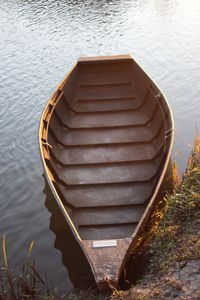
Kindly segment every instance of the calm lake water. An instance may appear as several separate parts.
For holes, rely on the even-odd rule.
[[[148,72],[161,88],[166,95],[172,108],[175,121],[175,143],[173,155],[178,161],[181,171],[184,170],[194,137],[195,126],[200,127],[200,2],[196,0],[106,0],[62,0],[58,1],[54,0],[1,0],[0,5],[0,168],[0,237],[6,233],[7,239],[8,262],[11,267],[22,265],[26,260],[29,246],[32,240],[35,241],[31,257],[35,258],[37,266],[42,274],[48,272],[49,281],[65,289],[72,289],[74,284],[87,278],[85,270],[87,266],[82,261],[81,253],[77,247],[73,248],[74,242],[56,208],[52,203],[51,197],[47,196],[38,147],[38,132],[39,120],[46,101],[56,86],[79,56],[86,55],[103,55],[131,53],[135,58]],[[0,249],[0,264],[3,264],[2,254]]]

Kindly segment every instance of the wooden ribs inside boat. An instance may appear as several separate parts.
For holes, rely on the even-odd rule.
[[[42,117],[40,128],[40,136],[41,152],[47,177],[56,199],[84,250],[95,272],[98,273],[97,269],[101,264],[103,258],[97,252],[99,248],[102,254],[108,257],[104,260],[109,263],[109,251],[113,252],[116,247],[116,261],[112,263],[117,274],[124,256],[139,228],[143,223],[148,210],[153,205],[156,194],[161,183],[169,161],[173,137],[173,123],[171,113],[165,98],[156,85],[133,59],[129,55],[124,56],[96,58],[81,58],[57,89],[48,102]],[[113,241],[117,241],[123,251],[113,245],[111,250],[106,247],[93,247],[93,241]],[[98,276],[97,282],[103,281],[102,274]]]

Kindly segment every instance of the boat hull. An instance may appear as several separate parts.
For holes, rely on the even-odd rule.
[[[164,95],[149,76],[144,71],[129,55],[105,57],[80,58],[76,64],[57,88],[45,107],[40,124],[39,136],[40,150],[46,176],[51,189],[71,229],[82,248],[91,266],[96,282],[100,289],[108,287],[109,283],[116,286],[123,267],[132,249],[143,229],[156,203],[159,190],[164,179],[169,163],[173,140],[173,120],[170,108]]]

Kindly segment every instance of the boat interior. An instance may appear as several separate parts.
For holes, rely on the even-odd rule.
[[[128,59],[87,61],[81,58],[69,75],[63,82],[62,87],[58,88],[54,96],[47,106],[44,116],[44,144],[45,160],[52,182],[78,233],[82,240],[99,240],[128,238],[132,236],[151,198],[155,188],[159,180],[170,144],[170,135],[172,126],[168,107],[162,94],[158,88],[133,59]]]

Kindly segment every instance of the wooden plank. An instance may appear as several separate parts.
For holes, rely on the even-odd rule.
[[[130,70],[119,71],[115,70],[117,71],[106,72],[96,73],[94,74],[89,72],[79,73],[79,79],[78,86],[98,85],[102,85],[103,84],[107,85],[108,84],[118,84],[127,83],[131,81],[131,74]]]
[[[132,125],[136,126],[140,125],[145,124],[148,120],[147,116],[141,111],[112,112],[99,113],[89,114],[75,114],[71,112],[68,111],[66,106],[63,101],[56,107],[56,111],[60,119],[65,126],[72,128],[81,128],[102,127],[127,126]]]
[[[107,225],[105,226],[98,226],[84,227],[79,227],[79,231],[80,235],[83,240],[91,240],[116,239],[120,239],[130,237],[133,233],[136,227],[136,224],[120,224],[120,226]]]
[[[88,100],[93,99],[110,99],[121,98],[132,97],[136,97],[135,87],[129,82],[128,83],[118,84],[111,84],[109,85],[105,84],[93,86],[81,86],[77,89],[75,97],[76,101],[80,101],[86,99]]]
[[[106,128],[86,128],[70,130],[62,126],[54,114],[51,120],[50,127],[54,134],[58,139],[62,143],[70,146],[77,145],[98,144],[111,143],[115,143],[119,142],[120,143],[133,142],[137,143],[138,142],[148,142],[153,138],[157,131],[157,126],[153,132],[152,128],[149,126],[139,126],[133,129],[132,127]]]
[[[137,97],[132,97],[126,98],[122,97],[124,98],[104,99],[94,99],[77,101],[74,106],[75,110],[79,112],[97,112],[112,111],[135,110],[139,107],[141,102],[139,98]]]
[[[157,153],[152,144],[125,144],[114,144],[116,145],[111,144],[99,145],[77,146],[66,148],[56,143],[54,139],[49,134],[49,141],[48,141],[52,148],[53,153],[57,160],[63,164],[66,165],[94,164],[121,162],[123,162],[149,160],[153,159]]]
[[[88,184],[101,184],[108,183],[142,181],[149,181],[153,177],[157,170],[157,165],[152,161],[148,162],[136,163],[128,163],[108,165],[91,165],[80,167],[82,166],[73,166],[65,167],[61,166],[57,163],[51,159],[51,165],[56,173],[59,179],[67,185]]]
[[[100,225],[116,224],[137,223],[140,219],[141,215],[142,215],[146,206],[147,205],[137,205],[133,207],[121,207],[93,208],[89,208],[79,209],[72,212],[71,216],[77,226],[81,226]]]
[[[87,186],[81,185],[73,187],[68,187],[58,184],[59,189],[63,195],[67,202],[76,207],[83,207],[118,206],[144,204],[150,197],[152,193],[155,182],[156,181],[152,181],[148,183],[127,183],[119,184],[121,183],[113,184],[107,184],[103,186],[99,185]]]
[[[117,63],[117,65],[119,65],[121,60],[124,61],[124,60],[127,61],[127,59],[129,63],[133,60],[131,56],[132,55],[126,54],[122,54],[120,55],[99,56],[94,56],[90,57],[86,56],[79,57],[78,61],[79,65],[81,63],[86,64],[84,63],[89,63],[90,66],[93,62],[98,62],[103,63],[108,62],[112,63],[111,62]]]
[[[113,60],[114,61],[109,60],[105,61],[96,61],[94,60],[90,62],[79,62],[79,67],[78,65],[79,70],[81,73],[86,72],[95,73],[108,72],[106,73],[112,72],[126,71],[131,70],[130,59],[121,59],[121,61],[118,60],[117,62]]]

